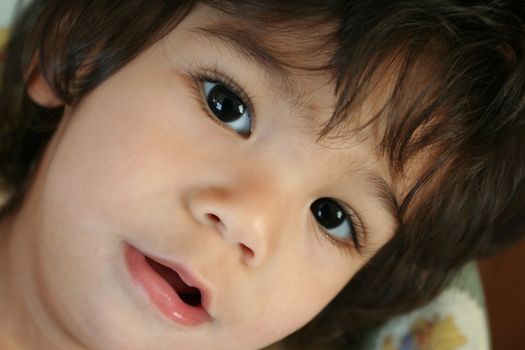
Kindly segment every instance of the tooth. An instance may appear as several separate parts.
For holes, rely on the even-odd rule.
[[[184,283],[190,287],[197,288],[192,284],[188,283],[188,281],[186,281],[179,273],[179,276]]]

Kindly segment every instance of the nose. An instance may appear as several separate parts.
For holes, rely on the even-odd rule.
[[[239,188],[235,190],[222,187],[207,187],[202,189],[192,191],[188,203],[190,213],[199,224],[210,228],[219,234],[229,245],[234,246],[241,256],[244,263],[253,267],[261,265],[267,258],[274,243],[275,233],[280,219],[276,197],[266,190],[257,190],[253,187],[245,191]]]

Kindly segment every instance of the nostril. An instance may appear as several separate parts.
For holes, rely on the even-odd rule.
[[[228,229],[220,217],[212,213],[207,213],[205,216],[208,224],[217,228],[218,232],[225,237],[229,237]],[[240,247],[241,251],[245,257],[252,258],[255,256],[255,252],[248,246],[241,242],[237,241],[239,247]]]
[[[226,227],[225,225],[219,216],[216,215],[211,213],[207,213],[206,216],[206,220],[209,225],[214,227],[222,234],[224,234]]]
[[[219,217],[217,215],[208,213],[206,216],[209,221],[210,222],[214,224],[220,223],[221,221]]]
[[[255,254],[253,250],[244,244],[240,243],[240,246],[242,251],[244,255],[251,258],[254,257]]]

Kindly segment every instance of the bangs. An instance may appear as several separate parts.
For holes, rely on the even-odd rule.
[[[319,133],[319,138],[344,138],[371,126],[383,133],[379,137],[383,152],[387,153],[395,169],[400,170],[410,154],[431,144],[429,134],[435,136],[441,122],[431,119],[457,108],[464,96],[459,94],[452,96],[449,89],[466,82],[454,75],[457,70],[469,68],[458,67],[457,62],[443,62],[444,58],[453,61],[454,53],[449,50],[456,43],[447,44],[454,36],[449,23],[442,20],[428,4],[422,6],[411,4],[385,4],[382,11],[374,11],[370,4],[355,2],[347,4],[327,1],[325,6],[319,2],[303,2],[293,11],[289,1],[267,1],[262,4],[256,1],[203,1],[226,16],[220,22],[211,24],[203,29],[210,34],[240,43],[239,48],[249,56],[256,57],[283,79],[291,75],[312,74],[325,74],[333,84],[333,92],[337,99],[331,116]],[[363,119],[359,112],[365,103],[374,105],[372,113]]]

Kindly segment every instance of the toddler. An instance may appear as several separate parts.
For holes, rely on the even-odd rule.
[[[17,18],[7,49],[0,100],[0,175],[7,198],[0,215],[0,348],[10,349],[259,349],[287,337],[285,345],[301,348],[342,337],[358,341],[364,331],[395,315],[423,305],[439,293],[453,274],[467,262],[490,253],[518,239],[524,232],[525,114],[524,4],[520,1],[399,0],[181,1],[170,0],[90,1],[33,0]]]

